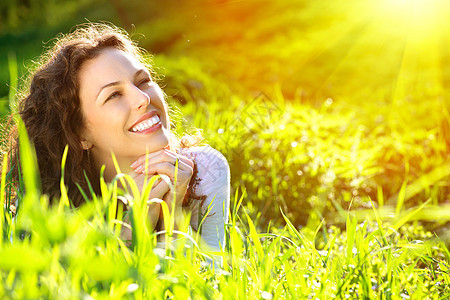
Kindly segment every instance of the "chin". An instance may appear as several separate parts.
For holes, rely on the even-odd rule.
[[[166,147],[170,144],[170,139],[167,135],[163,135],[159,137],[157,138],[159,139],[152,140],[150,144],[149,142],[146,146],[147,151],[152,152],[157,151]]]

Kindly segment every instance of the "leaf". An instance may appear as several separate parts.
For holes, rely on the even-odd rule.
[[[403,204],[405,200],[405,192],[407,183],[405,179],[398,194],[397,199],[397,201],[395,213],[397,217],[399,215],[401,210],[403,206]]]
[[[0,269],[9,270],[16,270],[24,272],[37,272],[42,271],[49,268],[50,260],[50,256],[46,253],[39,250],[35,247],[31,247],[25,243],[16,244],[7,246],[0,250]]]
[[[287,217],[283,212],[281,208],[280,209],[281,213],[287,224],[289,231],[291,231],[301,242],[305,247],[306,248],[312,250],[313,248],[302,235],[295,227],[290,221]]]
[[[64,183],[65,167],[68,151],[68,145],[66,145],[63,155],[62,159],[61,168],[61,172],[60,187],[61,197],[59,202],[59,206],[58,209],[61,213],[64,207],[69,207],[70,205],[66,187]]]
[[[431,199],[428,199],[427,201],[411,212],[404,216],[396,223],[391,227],[395,230],[397,230],[407,222],[415,215],[420,211],[427,205],[431,202]]]
[[[356,218],[350,216],[350,212],[347,217],[347,222],[346,220],[347,228],[346,230],[347,234],[347,252],[346,250],[347,256],[347,264],[350,264],[353,256],[353,248],[356,232],[356,224],[357,226]]]
[[[400,190],[398,194],[391,197],[388,201],[395,201],[396,198],[400,198],[400,193],[404,193],[403,200],[406,201],[415,196],[425,189],[443,179],[450,176],[450,162],[436,168],[430,172],[420,177],[414,182],[410,184],[405,187],[404,191]]]
[[[248,215],[246,211],[244,211],[246,215],[250,231],[250,236],[253,241],[255,247],[259,257],[260,261],[264,258],[264,251],[257,232],[255,227],[249,215]]]
[[[376,217],[376,220],[378,225],[379,231],[382,237],[384,244],[384,246],[387,246],[388,244],[385,233],[383,227],[382,222],[377,210],[374,205],[370,197],[369,198],[369,199]]]

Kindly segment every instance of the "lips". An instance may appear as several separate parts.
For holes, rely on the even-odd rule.
[[[155,126],[155,125],[162,124],[159,122],[161,122],[159,117],[156,111],[154,110],[143,115],[129,130],[129,131],[137,133],[139,132],[143,132]]]

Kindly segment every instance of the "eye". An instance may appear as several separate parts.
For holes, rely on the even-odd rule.
[[[104,101],[106,102],[110,100],[118,97],[121,96],[121,93],[117,91],[114,92],[108,96],[106,100]]]

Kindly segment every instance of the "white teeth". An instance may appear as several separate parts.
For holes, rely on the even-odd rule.
[[[157,115],[153,116],[153,117],[143,121],[132,128],[131,131],[135,132],[142,131],[151,127],[161,121]]]

